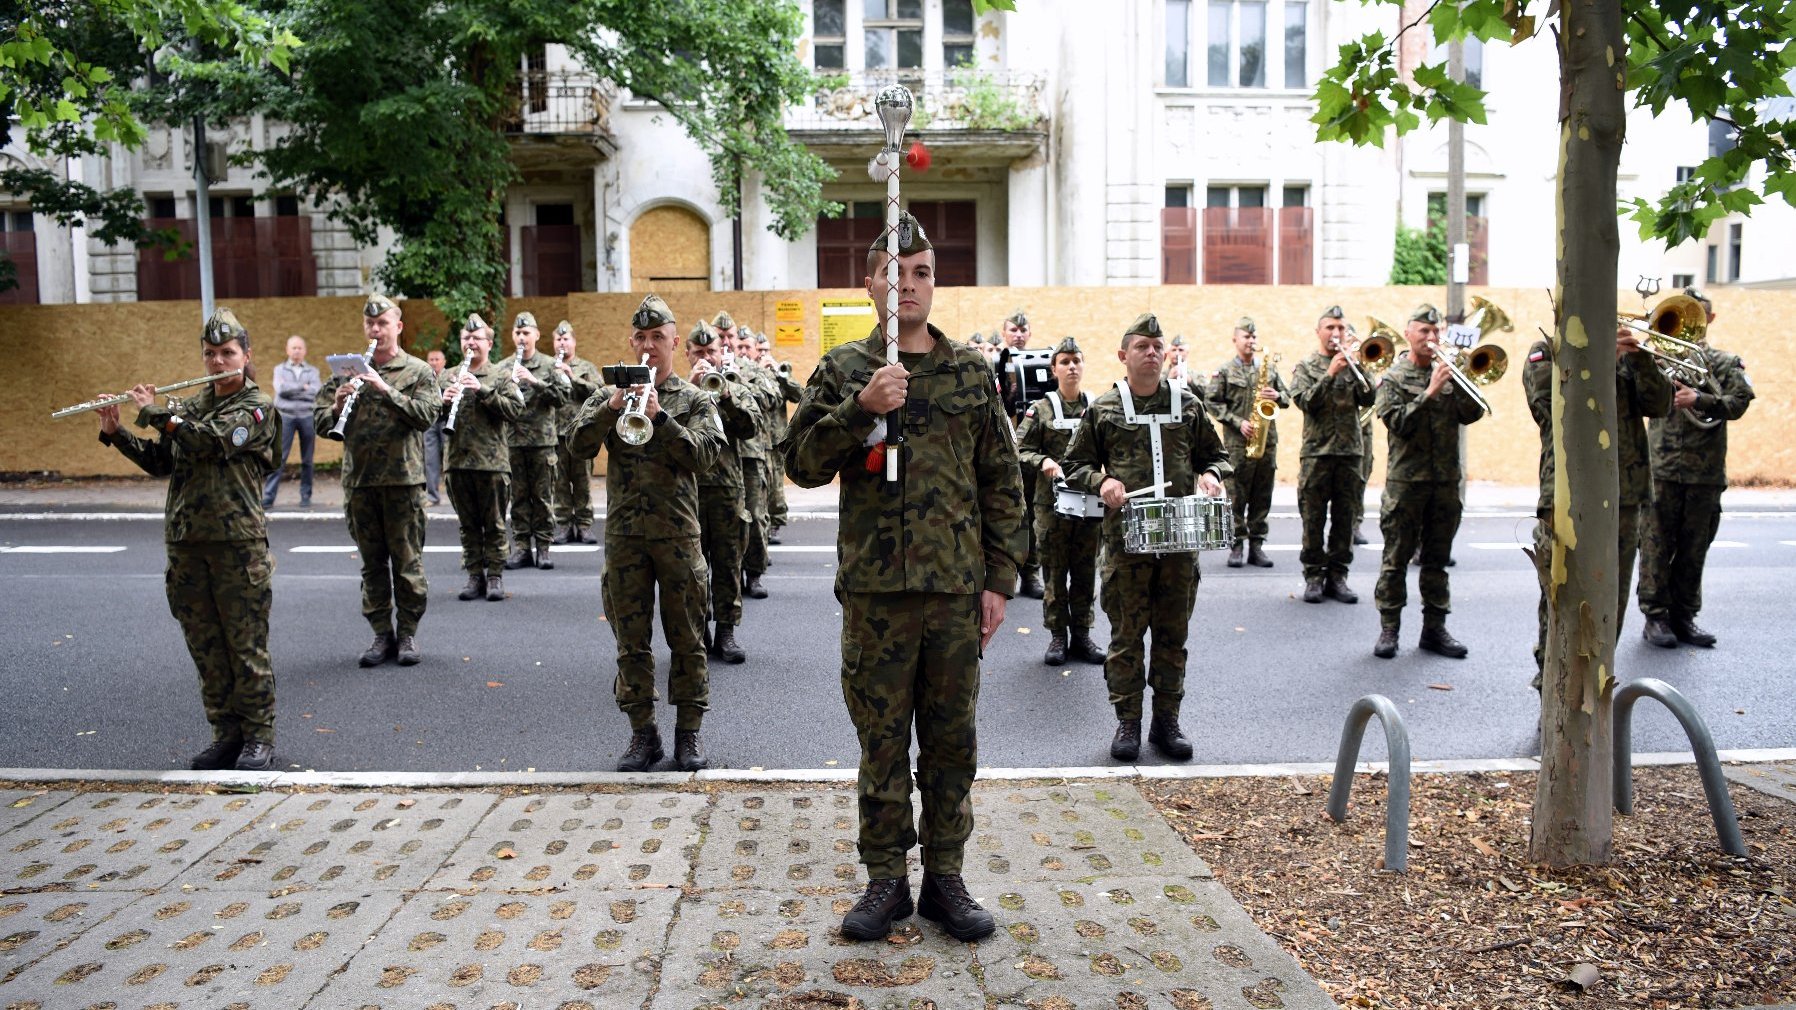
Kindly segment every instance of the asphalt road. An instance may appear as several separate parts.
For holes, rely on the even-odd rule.
[[[628,727],[610,699],[614,640],[600,613],[600,548],[559,552],[557,571],[513,573],[506,603],[460,602],[453,519],[432,520],[426,565],[433,598],[421,629],[422,665],[361,670],[354,663],[370,634],[358,611],[357,568],[340,516],[278,516],[270,525],[277,566],[272,642],[279,698],[277,755],[283,767],[325,770],[610,770],[627,741]],[[1377,548],[1362,548],[1352,581],[1365,598],[1358,606],[1301,603],[1294,518],[1272,521],[1273,569],[1226,570],[1221,553],[1208,553],[1191,632],[1184,724],[1202,763],[1332,760],[1344,714],[1358,695],[1383,692],[1405,711],[1417,759],[1509,757],[1534,754],[1538,704],[1529,687],[1537,580],[1518,546],[1528,538],[1529,518],[1507,512],[1467,516],[1455,547],[1453,632],[1471,647],[1471,658],[1456,662],[1414,650],[1420,623],[1413,583],[1401,653],[1391,662],[1370,656],[1378,624],[1370,600]],[[0,582],[9,590],[0,623],[0,767],[178,769],[208,738],[191,665],[163,597],[161,519],[38,518],[0,513]],[[859,752],[838,691],[838,608],[832,594],[834,521],[812,517],[789,527],[767,580],[772,599],[745,602],[744,666],[714,665],[705,740],[715,766],[805,769],[853,766]],[[1619,676],[1663,678],[1691,697],[1723,749],[1796,746],[1789,600],[1796,595],[1796,509],[1727,514],[1709,563],[1703,623],[1722,638],[1716,650],[1657,650],[1639,640],[1640,615],[1630,612],[1617,657]],[[1043,666],[1039,602],[1019,598],[985,660],[980,708],[981,765],[996,767],[1103,766],[1113,722],[1099,666]],[[1670,715],[1645,703],[1634,720],[1636,751],[1688,749]],[[1366,758],[1382,757],[1382,742],[1368,738]]]

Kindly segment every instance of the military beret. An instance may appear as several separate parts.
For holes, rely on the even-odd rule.
[[[1174,335],[1169,346],[1182,348],[1184,345],[1182,335]]]
[[[1415,322],[1423,322],[1438,326],[1442,321],[1442,315],[1434,306],[1424,303],[1417,308],[1411,315],[1408,321]]]
[[[1019,307],[1009,316],[1004,321],[1017,327],[1025,329],[1029,327],[1029,322],[1024,309]]]
[[[732,316],[726,311],[719,311],[710,324],[719,330],[730,329],[735,329],[737,325]]]
[[[913,215],[907,211],[901,212],[897,225],[898,249],[899,255],[906,256],[933,248],[921,225]],[[869,246],[869,252],[884,252],[887,247],[887,232],[883,230]]]
[[[368,298],[363,309],[364,316],[371,318],[378,317],[386,312],[391,311],[402,314],[401,310],[391,299],[384,295],[376,293],[371,293]]]
[[[1076,342],[1075,338],[1068,336],[1063,339],[1053,350],[1053,354],[1056,358],[1062,354],[1074,354],[1083,355],[1082,350]]]
[[[248,347],[248,332],[229,308],[219,307],[213,312],[204,325],[201,338],[205,343],[217,346],[236,340]]]
[[[1712,307],[1711,301],[1701,289],[1694,287],[1687,287],[1682,291],[1685,295],[1698,301],[1706,307]]]
[[[564,319],[558,323],[553,332],[557,336],[565,334],[571,335],[573,332],[570,322]]]
[[[650,294],[644,298],[631,318],[631,326],[637,330],[648,330],[676,322],[675,317],[667,305],[658,295]],[[727,314],[719,313],[726,319]]]
[[[687,341],[690,345],[702,347],[711,345],[719,339],[719,334],[710,326],[701,319],[694,326],[687,336]]]
[[[532,328],[537,328],[537,322],[533,314],[529,312],[519,312],[514,320],[513,329]]]
[[[1252,334],[1256,333],[1256,326],[1254,320],[1250,317],[1242,316],[1235,325],[1236,329]]]
[[[1158,339],[1163,337],[1161,328],[1156,317],[1152,312],[1140,314],[1125,332],[1124,338],[1135,336],[1146,336]]]
[[[763,332],[757,332],[755,336],[756,343],[761,346],[771,346],[767,335]]]
[[[1331,305],[1323,311],[1318,319],[1318,323],[1323,319],[1345,319],[1343,309],[1338,305]]]
[[[468,316],[463,328],[463,333],[472,333],[490,329],[490,327],[478,313],[470,313]]]

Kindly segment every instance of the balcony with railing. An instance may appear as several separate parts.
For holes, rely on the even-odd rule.
[[[503,126],[504,132],[516,142],[562,142],[569,139],[581,139],[608,155],[616,150],[610,120],[618,90],[613,82],[584,72],[531,71],[521,74],[508,97],[508,109]]]
[[[942,72],[884,70],[826,74],[819,92],[787,111],[786,126],[795,138],[830,157],[837,152],[820,150],[840,146],[843,154],[865,158],[868,143],[877,143],[881,130],[873,102],[879,90],[898,82],[911,89],[916,105],[909,132],[922,135],[932,147],[977,146],[1017,147],[1020,151],[998,151],[1013,157],[1039,149],[1046,137],[1048,114],[1045,98],[1046,80],[1043,74],[1009,70],[990,70],[970,67]]]

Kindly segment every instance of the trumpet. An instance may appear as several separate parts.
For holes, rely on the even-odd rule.
[[[52,412],[51,419],[58,419],[89,411],[98,410],[131,402],[133,398],[128,393],[94,399]],[[243,369],[235,369],[228,371],[204,376],[154,388],[155,395],[163,395],[176,390],[209,383],[242,375]]]
[[[617,422],[615,430],[620,439],[630,446],[640,446],[649,441],[653,434],[653,423],[641,406],[643,399],[642,386],[633,386],[625,398],[623,412]],[[647,386],[655,384],[655,369],[650,367]],[[643,354],[638,366],[646,366],[650,356]]]
[[[325,433],[327,438],[337,441],[344,441],[347,424],[362,388],[362,380],[358,377],[350,379],[351,392],[344,403],[336,423],[332,429]],[[364,366],[370,366],[378,341],[371,338],[363,355]]]

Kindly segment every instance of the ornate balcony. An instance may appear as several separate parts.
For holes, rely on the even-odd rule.
[[[983,152],[988,156],[1007,160],[1035,153],[1045,144],[1048,117],[1044,95],[1046,80],[1042,74],[998,69],[964,68],[940,73],[887,70],[824,74],[822,88],[805,103],[789,109],[785,121],[792,136],[827,158],[865,159],[882,134],[872,103],[879,90],[895,82],[904,84],[915,95],[916,109],[909,132],[921,135],[931,147],[960,153]]]
[[[514,150],[523,161],[558,161],[583,148],[605,158],[615,153],[616,145],[609,123],[617,92],[615,83],[584,72],[533,72],[523,73],[509,95],[509,107],[503,129],[514,145]],[[582,160],[599,160],[591,154]]]

